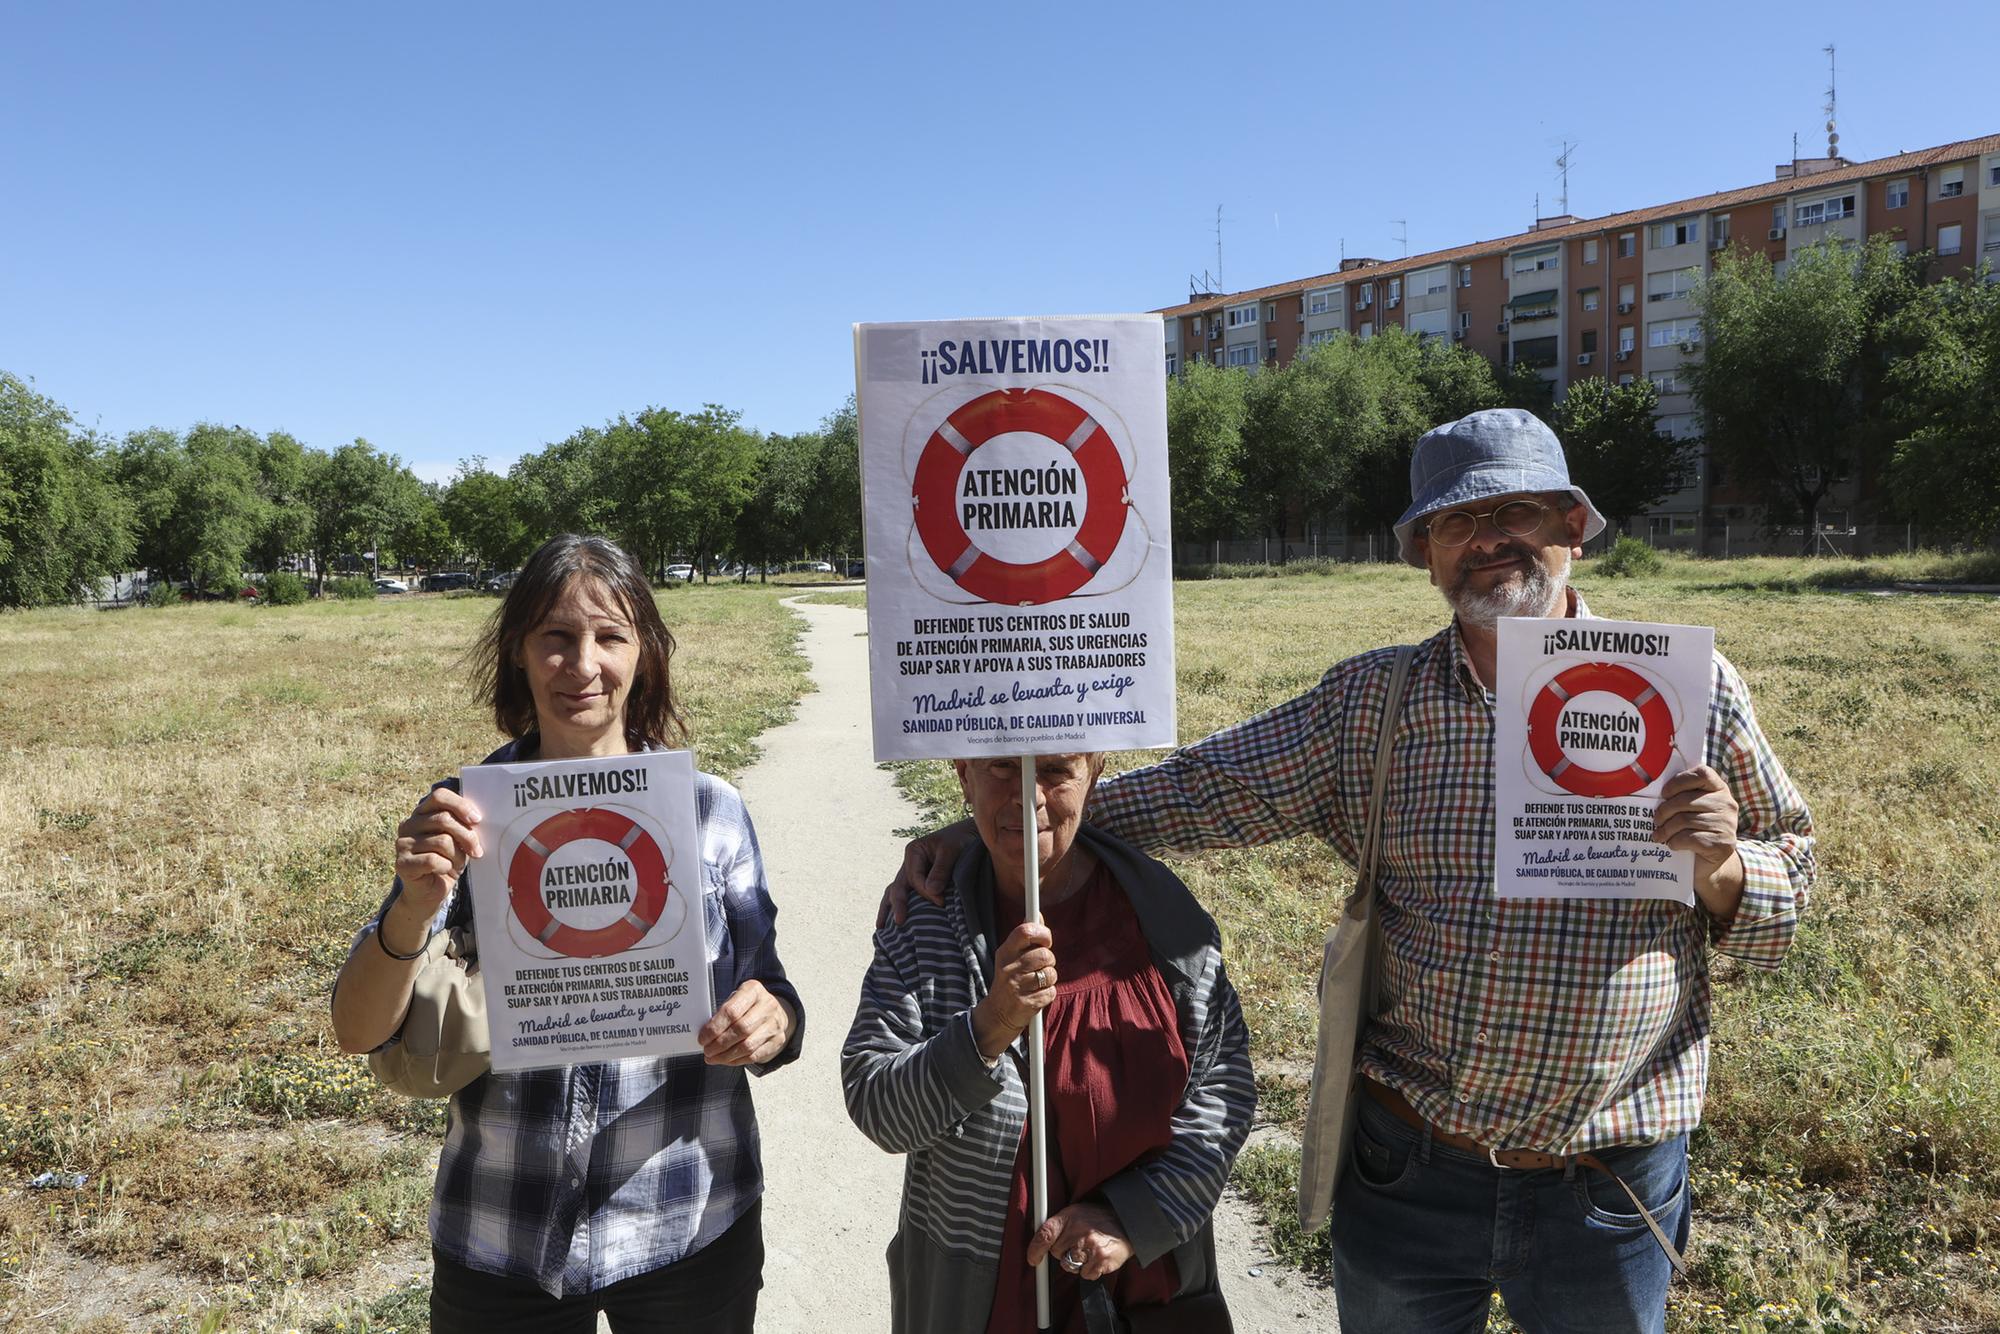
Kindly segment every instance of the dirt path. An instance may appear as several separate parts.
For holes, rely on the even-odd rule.
[[[880,1151],[851,1126],[841,1100],[837,1059],[869,957],[875,904],[903,849],[893,830],[915,823],[916,813],[872,760],[864,612],[853,608],[794,601],[809,626],[805,643],[818,691],[802,700],[795,720],[761,738],[762,759],[744,775],[741,786],[754,819],[779,912],[780,949],[809,1011],[804,1055],[793,1067],[754,1084],[767,1182],[764,1217],[767,1257],[759,1326],[783,1334],[877,1334],[889,1325],[884,1249],[894,1230],[903,1161]],[[1337,1330],[1329,1291],[1272,1262],[1244,1205],[1227,1198],[1216,1216],[1220,1270],[1239,1332]]]

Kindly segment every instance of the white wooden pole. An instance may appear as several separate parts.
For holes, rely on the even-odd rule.
[[[1038,1230],[1048,1217],[1046,1120],[1044,1082],[1043,1016],[1039,1010],[1032,1016],[1028,1034],[1030,1143],[1031,1153],[1031,1209],[1033,1226]],[[1029,922],[1040,923],[1039,848],[1037,809],[1037,761],[1033,754],[1021,757],[1021,797],[1023,818],[1025,919]],[[1048,1261],[1046,1256],[1036,1269],[1037,1329],[1051,1329],[1051,1318]]]

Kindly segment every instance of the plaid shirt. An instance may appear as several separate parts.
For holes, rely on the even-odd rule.
[[[682,1259],[719,1237],[762,1193],[758,1130],[744,1069],[708,1065],[696,1054],[484,1075],[453,1097],[429,1218],[433,1245],[446,1256],[472,1269],[530,1279],[555,1297],[590,1292]],[[775,952],[775,916],[755,835],[739,793],[720,779],[698,772],[696,787],[707,941],[716,1004],[753,977],[789,1006],[798,1020],[786,1048],[765,1066],[750,1068],[760,1076],[797,1058],[804,1028],[803,1007]],[[462,880],[432,926],[435,931],[471,908]],[[515,758],[512,743],[484,761],[501,764]],[[357,949],[376,928],[372,921],[355,940]]]
[[[1815,874],[1811,815],[1756,724],[1746,687],[1732,664],[1716,654],[1705,761],[1723,775],[1740,805],[1739,844],[1746,882],[1739,912],[1724,924],[1699,907],[1661,900],[1498,899],[1494,892],[1494,699],[1473,673],[1455,623],[1419,646],[1392,750],[1377,901],[1384,944],[1379,1008],[1364,1034],[1360,1063],[1365,1073],[1402,1092],[1427,1121],[1495,1147],[1567,1152],[1658,1142],[1694,1127],[1701,1115],[1711,1021],[1708,945],[1764,968],[1776,967],[1789,945]],[[1336,664],[1312,691],[1140,769],[1103,780],[1088,811],[1092,821],[1150,850],[1235,847],[1306,835],[1325,839],[1350,866],[1357,863],[1371,788],[1373,756],[1394,650],[1376,650]]]

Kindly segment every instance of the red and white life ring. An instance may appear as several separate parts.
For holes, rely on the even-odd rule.
[[[632,948],[659,922],[670,890],[665,859],[653,837],[629,817],[610,809],[587,808],[561,812],[541,822],[519,843],[509,867],[510,902],[517,918],[533,938],[561,955],[579,958],[602,957]],[[601,928],[585,929],[565,924],[551,914],[542,895],[541,879],[547,860],[556,849],[576,839],[595,839],[617,846],[631,861],[637,882],[635,898],[623,917]]]
[[[989,392],[958,407],[931,433],[915,470],[912,500],[917,530],[933,563],[964,590],[983,601],[1012,605],[1034,605],[1059,600],[1081,589],[1113,555],[1123,534],[1128,511],[1127,476],[1116,444],[1089,412],[1063,397],[1046,389],[1006,389]],[[1009,563],[984,553],[970,538],[957,512],[958,488],[963,469],[974,451],[996,436],[1020,431],[1043,436],[1071,453],[1080,468],[1087,495],[1083,519],[1073,539],[1061,550],[1039,562]]]
[[[1662,776],[1673,755],[1675,726],[1671,710],[1657,687],[1634,669],[1614,663],[1583,663],[1563,670],[1542,687],[1529,708],[1528,731],[1531,752],[1538,767],[1564,790],[1584,797],[1624,797],[1637,793]],[[1560,746],[1557,724],[1562,708],[1575,695],[1597,690],[1621,697],[1638,709],[1644,726],[1644,741],[1638,758],[1617,769],[1601,770],[1576,765]]]

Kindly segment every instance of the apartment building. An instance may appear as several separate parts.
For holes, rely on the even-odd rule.
[[[1501,365],[1520,362],[1537,368],[1560,395],[1572,380],[1595,375],[1626,384],[1644,376],[1658,387],[1660,429],[1676,437],[1699,436],[1686,368],[1701,356],[1702,332],[1691,294],[1720,252],[1732,248],[1762,252],[1781,270],[1795,252],[1832,236],[1851,242],[1882,234],[1902,249],[1934,251],[1933,277],[1964,276],[1983,262],[2000,271],[2000,134],[1873,160],[1801,159],[1778,165],[1770,182],[1591,219],[1544,217],[1523,233],[1397,260],[1347,259],[1334,271],[1233,294],[1204,294],[1159,311],[1165,320],[1169,374],[1200,358],[1219,366],[1285,365],[1302,348],[1347,333],[1364,339],[1389,326],[1460,342]],[[1710,520],[1717,509],[1741,518],[1748,501],[1703,455],[1680,492],[1665,499],[1642,522],[1641,531],[1673,544],[1708,550]]]

